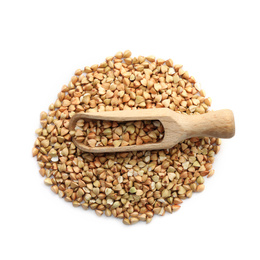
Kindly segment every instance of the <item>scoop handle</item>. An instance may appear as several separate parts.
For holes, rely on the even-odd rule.
[[[182,123],[186,130],[189,137],[204,136],[222,138],[230,138],[234,136],[235,132],[235,125],[234,116],[232,111],[228,109],[222,109],[224,110],[212,111],[204,114],[198,115],[193,115],[186,119],[186,122],[182,122]]]

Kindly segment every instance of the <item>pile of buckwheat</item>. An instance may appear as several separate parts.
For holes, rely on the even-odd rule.
[[[193,192],[200,192],[204,190],[204,176],[211,177],[214,173],[212,166],[214,156],[220,149],[221,140],[217,138],[194,138],[188,139],[167,150],[153,151],[143,151],[106,154],[93,154],[83,152],[77,148],[72,141],[73,136],[93,147],[110,145],[114,146],[140,144],[147,142],[157,142],[163,138],[163,129],[159,121],[139,121],[126,124],[107,122],[86,123],[79,120],[74,131],[69,131],[68,127],[70,118],[77,112],[90,112],[160,108],[165,107],[181,113],[192,114],[202,114],[207,112],[212,100],[205,97],[205,93],[193,77],[183,70],[182,65],[174,65],[172,60],[155,59],[154,56],[131,58],[131,51],[122,52],[118,52],[114,57],[109,57],[101,64],[76,70],[68,85],[64,85],[55,103],[50,105],[48,113],[42,112],[40,116],[41,128],[35,130],[38,136],[33,147],[32,153],[37,159],[40,168],[39,172],[45,179],[45,184],[50,185],[52,191],[72,203],[74,207],[90,208],[94,210],[99,217],[103,214],[123,219],[123,224],[133,224],[141,220],[150,223],[154,214],[163,216],[166,211],[171,213],[178,210],[183,200],[192,196]]]

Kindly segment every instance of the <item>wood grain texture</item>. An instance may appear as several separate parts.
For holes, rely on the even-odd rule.
[[[95,153],[122,152],[145,150],[152,150],[167,149],[186,139],[193,137],[201,137],[205,136],[209,137],[230,138],[234,136],[235,132],[235,126],[233,113],[231,110],[225,109],[216,111],[212,111],[205,114],[197,115],[188,115],[175,112],[167,108],[160,108],[156,109],[125,110],[118,111],[83,113],[75,114],[70,120],[69,129],[71,130],[75,129],[76,123],[78,120],[83,119],[87,121],[101,120],[122,122],[144,120],[159,120],[162,124],[164,128],[164,138],[159,142],[139,145],[135,145],[120,147],[107,146],[105,147],[96,147],[92,148],[83,144],[78,142],[73,138],[74,144],[80,149],[86,152]]]

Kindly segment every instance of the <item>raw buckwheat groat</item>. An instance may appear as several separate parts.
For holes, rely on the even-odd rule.
[[[205,93],[200,86],[188,72],[183,69],[182,65],[174,64],[172,60],[155,59],[154,56],[131,58],[131,51],[119,52],[113,57],[107,57],[105,61],[99,65],[86,66],[84,70],[78,69],[67,85],[64,85],[55,102],[49,106],[49,111],[41,113],[40,118],[41,128],[35,130],[38,136],[33,147],[32,153],[37,159],[40,169],[40,173],[45,179],[45,184],[50,185],[52,191],[76,207],[80,206],[84,209],[90,208],[95,210],[97,215],[114,216],[123,219],[123,223],[128,225],[141,221],[150,222],[155,214],[164,215],[166,211],[171,213],[178,210],[183,200],[192,196],[193,192],[200,192],[204,190],[204,178],[213,175],[212,163],[220,148],[221,140],[217,138],[193,138],[185,140],[168,150],[119,153],[107,154],[95,154],[85,153],[76,148],[72,140],[73,136],[91,146],[102,145],[111,145],[115,146],[137,144],[158,141],[163,138],[163,129],[158,121],[119,123],[104,122],[88,123],[79,121],[75,130],[69,131],[68,127],[70,118],[76,113],[83,112],[90,112],[160,108],[165,107],[181,113],[191,114],[206,113],[211,103],[211,99],[205,97]]]
[[[114,147],[134,145],[139,145],[147,143],[154,143],[158,142],[163,139],[164,134],[164,130],[162,124],[158,121],[144,121],[124,122],[98,121],[90,121],[78,120],[76,124],[75,130],[75,137],[78,142],[83,143],[88,146],[93,147],[114,146]]]

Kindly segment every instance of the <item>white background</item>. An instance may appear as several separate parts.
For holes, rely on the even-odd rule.
[[[259,31],[260,21],[258,1],[166,1],[162,0],[158,1],[26,1],[0,1],[0,8],[0,67],[1,74],[0,91],[1,124],[0,169],[1,177],[0,202],[0,259],[107,259],[259,259],[260,207],[259,124],[259,93],[260,48]],[[236,135],[233,139],[225,140],[213,166],[216,172],[214,176],[206,181],[206,190],[185,201],[178,212],[160,217],[155,217],[150,224],[140,223],[129,227],[122,224],[121,220],[103,216],[98,218],[92,210],[85,211],[80,208],[75,208],[51,192],[49,187],[44,185],[35,158],[31,158],[31,150],[36,137],[34,132],[39,126],[39,115],[41,111],[47,111],[49,104],[54,101],[63,84],[67,84],[74,71],[79,68],[102,62],[106,57],[130,48],[134,56],[151,55],[165,59],[172,58],[175,63],[184,64],[185,69],[200,82],[207,95],[213,98],[212,109],[230,108],[234,111],[236,123]]]

